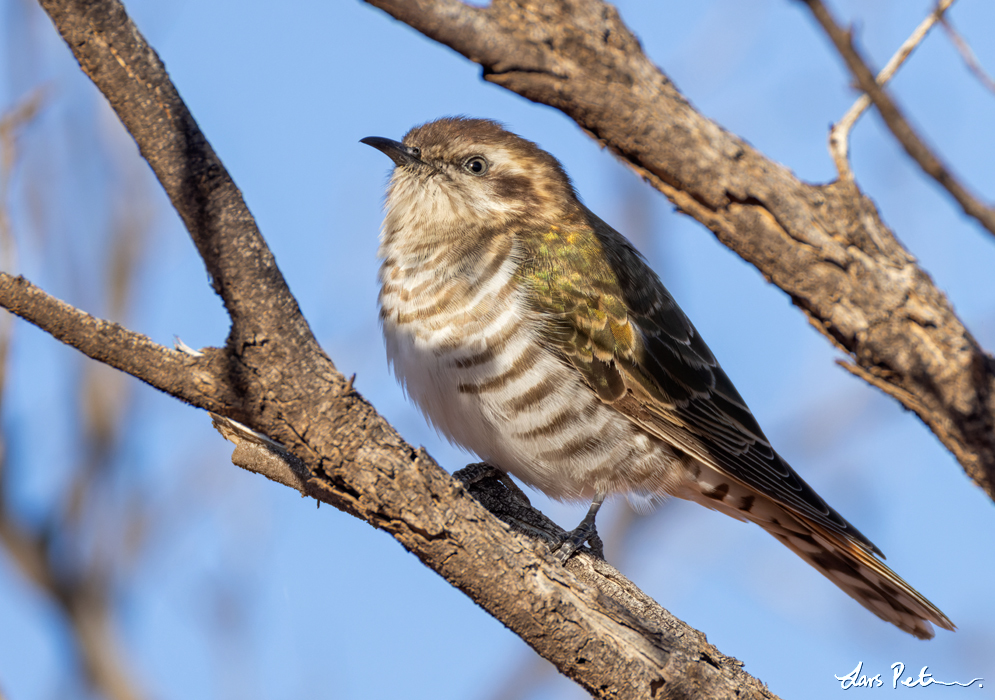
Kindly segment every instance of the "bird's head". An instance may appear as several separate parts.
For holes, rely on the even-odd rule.
[[[559,222],[577,214],[579,204],[569,179],[556,159],[533,143],[510,132],[494,121],[456,117],[436,120],[411,129],[400,142],[380,137],[368,137],[361,140],[391,157],[395,164],[387,195],[384,237],[398,244],[424,245],[430,241],[455,243],[520,228],[524,225],[533,228]]]

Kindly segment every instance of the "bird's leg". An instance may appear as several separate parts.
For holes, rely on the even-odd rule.
[[[589,540],[597,535],[595,520],[597,514],[605,498],[605,493],[598,493],[594,498],[587,514],[577,527],[564,535],[560,543],[552,548],[558,559],[565,564],[570,557]]]

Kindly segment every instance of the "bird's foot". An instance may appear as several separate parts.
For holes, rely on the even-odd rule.
[[[590,544],[592,552],[603,557],[601,547],[601,541],[596,529],[593,525],[589,528],[579,527],[564,534],[560,542],[552,547],[552,552],[563,565],[579,550],[587,543]]]
[[[561,563],[565,564],[585,543],[589,544],[593,553],[603,559],[602,542],[597,532],[595,518],[604,500],[604,494],[598,494],[594,499],[586,516],[575,529],[564,534],[560,542],[552,547],[551,550]]]

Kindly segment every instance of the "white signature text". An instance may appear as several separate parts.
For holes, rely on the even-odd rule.
[[[899,684],[908,688],[921,687],[926,687],[930,685],[954,686],[969,687],[978,682],[978,688],[983,688],[982,678],[975,678],[967,682],[952,681],[948,682],[937,680],[928,671],[928,666],[924,666],[919,672],[918,677],[908,676],[901,680],[905,670],[905,663],[897,662],[891,665],[892,672],[891,683],[892,688],[896,690]],[[851,688],[864,687],[868,688],[884,686],[885,682],[880,673],[870,676],[861,672],[863,663],[861,660],[851,672],[843,676],[834,676],[841,684],[841,689],[846,690]]]

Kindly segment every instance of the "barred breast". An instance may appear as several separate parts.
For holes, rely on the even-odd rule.
[[[675,492],[688,478],[687,470],[670,446],[646,433],[623,415],[602,403],[576,372],[545,347],[541,337],[542,324],[529,305],[526,291],[516,276],[516,253],[512,239],[499,237],[462,264],[454,266],[450,251],[399,251],[386,244],[382,247],[380,313],[389,361],[398,380],[435,428],[452,442],[555,498],[588,499],[596,493],[640,492],[651,493]]]

